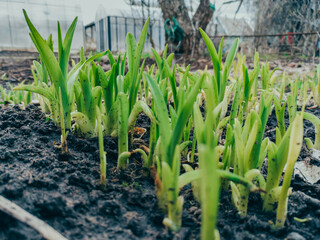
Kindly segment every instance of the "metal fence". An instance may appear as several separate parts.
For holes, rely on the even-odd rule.
[[[215,46],[219,46],[219,43],[222,37],[223,37],[228,49],[231,45],[232,41],[238,37],[240,41],[239,50],[248,56],[252,56],[256,50],[267,57],[282,57],[288,59],[299,59],[310,62],[315,61],[315,57],[319,56],[320,42],[320,35],[316,32],[284,32],[286,33],[264,34],[240,35],[215,35],[210,37],[214,42]]]
[[[96,42],[96,47],[97,51],[104,51],[108,49],[115,52],[124,52],[126,49],[126,36],[128,32],[132,33],[138,42],[144,23],[143,19],[131,18],[115,16],[106,16],[108,17],[99,20],[95,22]],[[151,52],[151,47],[150,36],[153,40],[155,49],[159,51],[163,50],[165,45],[165,35],[163,21],[161,20],[150,20],[149,28],[149,32],[151,36],[148,35],[144,48],[144,52]]]

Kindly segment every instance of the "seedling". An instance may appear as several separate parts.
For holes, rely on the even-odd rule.
[[[320,64],[318,64],[316,72],[313,79],[309,80],[308,82],[310,87],[312,91],[314,104],[316,106],[320,106]]]
[[[159,123],[159,139],[158,139],[160,151],[156,156],[157,161],[158,173],[161,182],[157,190],[159,205],[168,210],[168,218],[164,218],[164,224],[172,230],[177,231],[181,225],[181,218],[183,202],[183,197],[178,197],[178,180],[180,168],[180,152],[178,146],[182,138],[183,132],[192,110],[192,105],[196,98],[204,78],[204,74],[195,85],[194,88],[189,91],[185,101],[178,114],[176,125],[172,131],[170,125],[169,116],[167,110],[167,106],[164,100],[164,97],[156,83],[149,75],[145,74],[147,80],[152,93]]]
[[[40,94],[41,95],[48,99],[54,120],[58,126],[61,126],[60,111],[60,107],[62,106],[64,122],[66,129],[71,129],[71,106],[73,103],[73,85],[78,76],[79,72],[85,65],[93,60],[106,54],[105,52],[93,56],[83,63],[78,64],[68,73],[69,54],[70,54],[72,40],[76,26],[77,18],[74,19],[66,34],[64,41],[62,39],[60,24],[58,21],[58,61],[57,60],[52,49],[50,48],[51,44],[47,41],[43,39],[30,20],[25,10],[23,11],[26,21],[31,32],[30,36],[36,47],[40,55],[41,61],[43,61],[51,81],[52,87],[48,87],[44,82],[42,86],[27,85],[15,87],[14,90],[24,90]],[[59,102],[60,102],[59,93],[61,90],[61,95],[62,105]]]
[[[305,138],[305,139],[307,146],[310,150],[313,149],[320,150],[320,119],[314,115],[310,113],[305,112],[304,111],[303,116],[304,119],[309,121],[312,122],[315,128],[315,139],[314,144],[309,138]]]
[[[103,134],[103,130],[101,116],[100,108],[97,105],[96,109],[97,113],[97,119],[98,137],[99,144],[100,162],[100,181],[102,186],[105,186],[107,183],[106,173],[107,169],[107,164],[106,153],[104,150]]]
[[[233,61],[237,51],[239,43],[239,39],[236,39],[233,43],[229,51],[228,55],[224,64],[223,67],[222,66],[222,57],[223,39],[221,40],[219,48],[219,52],[217,53],[216,49],[213,43],[206,33],[200,28],[200,32],[208,48],[212,61],[213,65],[214,73],[212,80],[213,81],[214,91],[218,94],[218,98],[216,104],[222,101],[224,97],[225,91],[227,84],[228,79],[232,64]],[[221,73],[222,68],[223,68],[223,72]]]

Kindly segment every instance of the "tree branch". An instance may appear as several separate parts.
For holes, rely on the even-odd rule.
[[[67,240],[67,239],[54,229],[46,223],[38,218],[32,215],[14,203],[12,202],[0,195],[0,210],[6,213],[16,219],[28,225],[39,232],[45,239],[52,240]]]

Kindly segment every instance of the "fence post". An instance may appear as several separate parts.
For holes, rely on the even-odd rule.
[[[117,50],[115,51],[119,51],[119,46],[118,31],[118,17],[117,16],[115,17],[116,23],[116,42]]]
[[[105,49],[105,33],[104,29],[105,31],[104,25],[105,27],[104,20],[105,19],[102,19],[97,22],[98,24],[99,31],[99,35],[98,35],[99,37],[97,38],[99,42],[99,51],[104,51]]]
[[[110,16],[107,17],[108,32],[108,47],[110,51],[112,51],[111,46],[112,46],[111,41],[111,29]]]
[[[137,38],[136,33],[136,22],[134,17],[133,21],[134,19],[134,37]]]
[[[159,51],[163,50],[162,49],[162,44],[161,39],[162,41],[161,36],[161,22],[159,19],[158,23],[159,31]]]
[[[127,18],[123,18],[125,19],[125,35],[127,35]]]

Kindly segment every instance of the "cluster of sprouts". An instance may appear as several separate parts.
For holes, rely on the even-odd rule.
[[[70,131],[81,137],[98,137],[100,152],[101,185],[107,186],[107,160],[103,145],[103,136],[110,136],[118,138],[118,169],[126,169],[131,154],[139,152],[146,168],[155,170],[154,176],[158,205],[166,214],[163,224],[171,230],[176,231],[180,230],[184,199],[179,193],[186,184],[191,184],[194,197],[201,205],[202,213],[201,239],[219,239],[219,233],[216,227],[220,192],[230,190],[233,204],[241,216],[246,216],[250,192],[256,192],[261,196],[264,212],[276,212],[275,228],[283,228],[286,220],[288,198],[291,193],[290,184],[295,163],[300,153],[303,142],[303,119],[311,121],[316,129],[315,143],[305,138],[306,145],[311,149],[320,150],[320,120],[310,113],[305,112],[305,106],[310,100],[307,96],[308,86],[312,89],[314,105],[320,105],[320,64],[314,78],[304,82],[298,78],[290,83],[290,92],[284,92],[289,82],[284,73],[278,85],[274,70],[270,72],[268,63],[260,65],[258,52],[254,57],[254,68],[250,71],[245,64],[245,56],[237,54],[239,40],[235,39],[223,62],[223,38],[218,50],[204,31],[200,29],[201,34],[208,49],[213,63],[213,73],[206,70],[191,73],[190,68],[173,64],[174,54],[167,55],[167,47],[161,55],[152,49],[156,64],[146,67],[141,57],[148,30],[149,20],[144,24],[138,43],[130,32],[126,38],[126,53],[116,57],[108,50],[86,58],[82,48],[79,63],[72,62],[72,67],[69,71],[69,57],[73,35],[77,22],[75,18],[63,40],[59,23],[58,24],[58,60],[55,56],[51,34],[47,39],[42,38],[24,11],[25,18],[30,30],[30,36],[40,55],[40,62],[34,61],[33,73],[35,81],[30,85],[21,84],[13,89],[20,94],[18,100],[28,104],[31,98],[30,92],[37,94],[42,111],[51,116],[56,125],[62,129],[61,144],[62,151],[67,152],[67,135]],[[131,149],[136,121],[141,112],[151,120],[149,145],[136,149]],[[265,136],[267,121],[274,108],[277,118],[276,139],[275,143]],[[111,69],[107,71],[93,61],[105,55],[109,58]],[[284,116],[286,106],[289,113],[289,125],[285,125]],[[264,163],[267,167],[267,176],[263,175],[261,170]],[[198,161],[198,167],[193,169],[194,161]],[[181,164],[181,158],[187,159],[186,164]],[[4,90],[0,89],[2,95],[6,97]],[[182,167],[184,173],[180,174]]]

